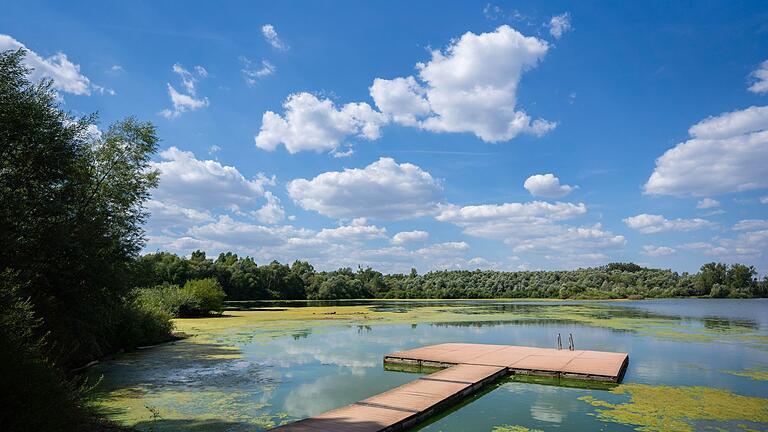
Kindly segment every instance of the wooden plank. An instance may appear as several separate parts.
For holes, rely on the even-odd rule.
[[[628,360],[627,353],[618,353],[583,350],[563,350],[515,346],[472,344],[440,344],[394,353],[385,357],[385,362],[425,364],[442,364],[447,365],[464,363],[494,366],[505,366],[514,371],[536,373],[566,374],[570,377],[582,377],[588,379],[593,376],[601,376],[609,380],[618,381]]]
[[[562,350],[515,346],[453,343],[447,343],[392,353],[384,358],[385,362],[413,364],[441,365],[447,368],[356,403],[290,424],[273,429],[284,432],[391,432],[409,427],[510,372],[539,374],[609,381],[620,380],[628,361],[628,354],[582,350]]]

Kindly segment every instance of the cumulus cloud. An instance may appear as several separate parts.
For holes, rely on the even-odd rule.
[[[539,201],[524,203],[516,203],[473,205],[460,207],[453,205],[442,206],[440,214],[435,217],[438,221],[451,222],[457,224],[471,224],[477,222],[497,221],[501,222],[544,221],[555,221],[569,219],[586,213],[586,206],[582,203],[577,204],[560,202],[554,203]]]
[[[697,202],[696,208],[699,209],[706,209],[715,208],[720,206],[720,202],[716,200],[709,198],[705,198]]]
[[[566,196],[577,187],[566,185],[561,185],[559,179],[549,172],[548,174],[539,174],[530,176],[524,183],[524,187],[534,196],[539,196],[547,198],[560,198]]]
[[[390,158],[382,158],[362,169],[347,169],[337,172],[325,172],[312,179],[297,179],[290,182],[287,187],[289,196],[301,207],[306,210],[312,210],[331,218],[349,218],[366,217],[376,219],[405,219],[426,215],[434,212],[442,198],[442,188],[439,182],[428,173],[415,165],[407,163],[399,164]]]
[[[391,121],[399,124],[436,132],[472,133],[486,142],[508,141],[522,133],[540,136],[553,129],[557,124],[541,119],[534,119],[517,107],[517,90],[522,74],[537,65],[549,49],[547,42],[535,37],[527,37],[504,24],[492,32],[479,34],[467,32],[443,50],[433,50],[429,61],[417,63],[418,77],[410,76],[391,79],[376,78],[368,90],[378,110],[365,103],[349,103],[337,109],[329,99],[320,100],[307,92],[290,95],[283,104],[285,114],[268,111],[263,114],[261,128],[256,137],[256,146],[266,150],[272,150],[282,143],[292,153],[304,150],[324,151],[336,149],[345,139],[356,136],[370,140],[379,139],[381,127]]]
[[[206,69],[201,66],[195,66],[193,73],[184,68],[178,64],[174,64],[172,68],[173,72],[177,74],[186,93],[179,92],[169,83],[167,83],[167,88],[173,107],[172,109],[164,109],[159,113],[166,118],[176,118],[185,112],[192,111],[208,106],[209,102],[207,97],[200,98],[196,97],[198,79],[207,77],[208,73]]]
[[[754,80],[753,84],[747,89],[754,93],[764,93],[768,92],[768,60],[762,62],[756,70],[751,73],[751,76]]]
[[[390,80],[376,78],[369,90],[372,97],[380,111],[391,115],[393,120],[400,124],[410,126],[417,126],[419,122],[417,119],[428,115],[431,111],[430,105],[426,98],[425,91],[416,81],[412,75],[406,78],[397,78]]]
[[[649,214],[641,214],[623,219],[623,220],[628,227],[645,234],[651,234],[669,231],[689,231],[706,228],[712,228],[717,225],[712,222],[701,218],[685,219],[679,218],[670,220],[661,215]]]
[[[570,14],[566,12],[562,14],[554,16],[551,18],[548,24],[550,34],[558,40],[561,36],[572,29]]]
[[[267,202],[260,208],[254,211],[253,214],[259,222],[270,224],[275,224],[285,219],[285,209],[281,206],[280,201],[271,191],[264,191],[264,197]]]
[[[551,203],[535,201],[533,202],[477,205],[460,207],[451,205],[443,206],[437,220],[451,223],[462,228],[464,233],[478,237],[503,241],[512,246],[512,252],[537,254],[561,266],[590,265],[606,260],[608,256],[603,253],[621,247],[627,242],[624,237],[604,230],[600,224],[581,226],[565,225],[563,221],[584,215],[588,211],[583,203]]]
[[[319,152],[336,150],[349,136],[370,140],[374,140],[380,138],[380,129],[387,121],[386,116],[373,109],[367,103],[349,103],[339,108],[329,99],[320,99],[309,93],[304,92],[290,95],[283,105],[285,112],[283,116],[268,110],[263,114],[261,130],[255,138],[256,147],[270,151],[275,150],[280,143],[291,153],[308,150]]]
[[[743,110],[726,113],[703,120],[690,128],[689,133],[692,138],[675,146],[656,160],[656,167],[644,187],[645,194],[704,196],[759,189],[768,187],[768,177],[764,175],[765,167],[768,162],[768,107],[754,106]]]
[[[182,227],[186,228],[191,225],[197,224],[213,220],[213,216],[209,211],[204,209],[200,210],[191,208],[187,208],[171,203],[160,201],[155,199],[151,199],[145,204],[145,208],[150,212],[151,216],[146,227],[151,230],[155,229],[162,230],[169,228]]]
[[[677,251],[673,248],[664,246],[644,245],[642,252],[645,255],[653,257],[665,256],[673,254]]]
[[[285,51],[289,49],[289,47],[279,36],[276,30],[272,24],[266,24],[261,27],[262,34],[265,40],[274,48],[280,51]]]
[[[427,240],[429,233],[422,230],[415,230],[413,231],[407,231],[399,232],[393,236],[391,242],[398,245],[414,242]]]
[[[757,230],[746,230],[739,233],[736,237],[730,238],[714,238],[707,242],[697,242],[684,244],[679,246],[680,249],[699,252],[707,256],[714,257],[722,261],[764,264],[765,250],[768,250],[768,229],[760,229],[760,224],[755,224],[751,226]],[[742,226],[747,229],[749,224]]]
[[[416,64],[421,85],[412,76],[390,80],[377,78],[371,88],[371,95],[379,109],[392,117],[395,122],[410,126],[417,125],[424,129],[436,132],[470,132],[487,142],[508,141],[523,132],[539,136],[554,128],[556,124],[540,119],[534,120],[522,110],[517,109],[517,90],[522,74],[537,65],[549,49],[547,42],[534,37],[527,37],[506,25],[502,25],[493,32],[478,34],[468,32],[452,42],[445,50],[433,50],[430,61]],[[390,96],[389,91],[394,92],[394,97]]]
[[[265,186],[274,184],[274,180],[268,178],[262,174],[252,179],[247,179],[234,166],[227,166],[213,160],[198,160],[192,152],[180,150],[174,146],[160,153],[161,161],[152,163],[151,167],[160,171],[159,187],[153,191],[153,199],[185,208],[211,209],[220,208],[236,210],[253,205],[265,194]]]
[[[62,51],[46,58],[40,55],[9,35],[0,34],[0,51],[24,49],[26,53],[23,64],[32,69],[29,78],[32,82],[44,79],[52,79],[54,89],[66,93],[77,95],[90,95],[93,90],[99,93],[115,94],[111,90],[92,84],[88,77],[80,73],[80,66],[71,62]]]
[[[470,246],[465,242],[461,241],[462,242],[447,242],[434,244],[417,250],[416,253],[420,255],[429,256],[442,256],[459,254],[469,250]]]
[[[745,220],[741,220],[734,225],[731,229],[738,231],[749,231],[764,230],[768,230],[768,220],[758,219],[747,219]]]
[[[335,228],[326,228],[321,230],[317,235],[318,238],[323,240],[344,241],[360,241],[377,239],[382,238],[386,238],[386,229],[373,225],[367,225],[367,221],[363,218],[359,218],[352,221],[351,225],[342,226]]]
[[[306,238],[312,235],[312,231],[299,229],[289,226],[281,226],[269,227],[236,220],[228,215],[222,215],[214,222],[190,228],[188,234],[193,238],[203,241],[215,242],[219,244],[232,245],[243,244],[251,250],[264,246],[274,246],[284,244],[287,238],[295,237],[300,238]]]

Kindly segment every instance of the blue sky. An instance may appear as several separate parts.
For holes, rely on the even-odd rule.
[[[7,3],[0,19],[0,49],[27,47],[35,78],[52,77],[66,108],[76,115],[99,112],[101,128],[130,114],[155,123],[162,141],[154,166],[161,171],[161,183],[151,202],[146,251],[169,250],[186,255],[199,247],[212,254],[228,250],[255,257],[257,261],[307,259],[321,269],[363,265],[396,272],[450,268],[565,269],[623,261],[693,272],[705,261],[743,262],[768,272],[768,63],[768,6],[760,2],[496,2],[492,3],[394,2],[185,2],[27,2]]]

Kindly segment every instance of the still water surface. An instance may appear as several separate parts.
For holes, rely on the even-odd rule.
[[[622,385],[612,389],[563,386],[555,382],[533,383],[508,380],[416,430],[432,431],[625,430],[768,430],[768,300],[701,300],[687,299],[614,302],[515,302],[511,301],[349,302],[314,309],[307,320],[292,312],[309,304],[238,304],[251,312],[228,312],[235,317],[179,321],[178,328],[194,336],[175,343],[127,354],[93,368],[93,379],[102,378],[93,393],[97,404],[113,419],[146,430],[225,431],[256,431],[316,414],[356,401],[415,379],[418,374],[384,370],[381,358],[390,352],[445,342],[465,342],[554,347],[557,333],[573,333],[577,349],[629,352],[630,363]],[[271,321],[260,321],[268,313]]]

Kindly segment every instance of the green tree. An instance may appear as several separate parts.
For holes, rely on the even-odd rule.
[[[212,312],[220,314],[223,310],[223,302],[226,296],[225,292],[219,283],[215,278],[208,278],[204,279],[187,281],[182,290],[198,301],[198,310],[181,311],[181,316],[207,315]]]

